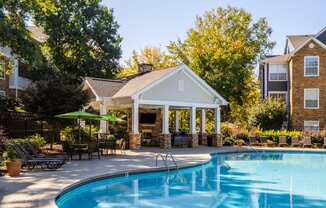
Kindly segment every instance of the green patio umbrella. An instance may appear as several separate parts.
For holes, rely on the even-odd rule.
[[[78,119],[79,133],[78,131],[79,142],[81,141],[80,134],[80,119],[91,120],[99,120],[101,117],[99,115],[81,111],[74,111],[76,112],[71,112],[63,114],[58,115],[54,116],[58,118],[69,119]],[[91,126],[90,124],[90,128],[89,132],[91,137]]]
[[[115,116],[111,113],[108,113],[104,115],[100,115],[99,121],[100,120],[108,121],[112,122],[116,122],[120,123],[125,122],[124,120]]]

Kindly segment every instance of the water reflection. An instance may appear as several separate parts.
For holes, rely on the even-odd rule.
[[[217,155],[208,164],[189,169],[159,173],[150,173],[94,182],[72,191],[60,199],[58,203],[60,208],[73,207],[89,208],[94,207],[102,208],[123,207],[168,208],[173,207],[178,208],[199,207],[223,208],[242,207],[258,208],[281,207],[297,207],[301,208],[312,207],[326,207],[325,193],[326,182],[321,181],[322,175],[326,173],[325,155],[307,155],[303,158],[301,154],[262,153],[243,153],[241,154]],[[304,164],[298,165],[297,160],[298,156],[311,163],[319,163],[318,166],[310,164],[308,169]],[[314,174],[314,168],[319,169],[319,174]]]

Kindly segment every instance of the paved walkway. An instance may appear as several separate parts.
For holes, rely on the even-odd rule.
[[[60,169],[55,171],[27,171],[22,173],[20,177],[13,178],[6,176],[0,178],[0,208],[36,208],[55,207],[54,201],[55,197],[59,194],[62,189],[72,184],[90,177],[93,177],[106,174],[113,174],[122,171],[126,171],[155,168],[155,154],[164,150],[155,148],[142,148],[141,150],[133,151],[127,151],[126,155],[122,155],[103,157],[99,160],[98,159],[69,162]],[[218,148],[201,146],[198,148],[194,148],[172,149],[171,152],[175,157],[179,166],[183,166],[194,165],[206,162],[210,159],[210,153],[219,152],[237,151],[253,149],[249,147],[239,148],[234,147],[230,148],[225,147],[217,149]],[[159,167],[164,167],[163,162],[159,163]],[[277,150],[279,148],[273,148],[273,150]]]
[[[155,154],[164,150],[156,148],[142,148],[141,150],[133,151],[127,151],[126,155],[122,155],[103,157],[99,160],[99,159],[76,161],[69,162],[60,169],[55,171],[27,171],[22,173],[21,176],[13,178],[6,176],[0,178],[0,208],[19,208],[54,207],[54,199],[62,189],[78,181],[91,177],[123,171],[155,168]],[[174,149],[170,150],[175,156],[179,166],[200,164],[207,161],[211,158],[209,154],[218,150],[217,148],[200,146],[202,147],[191,149],[192,148]],[[161,161],[158,166],[163,167],[164,165]],[[225,149],[223,151],[230,149],[231,148]]]

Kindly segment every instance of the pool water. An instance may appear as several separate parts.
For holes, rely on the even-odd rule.
[[[251,153],[215,154],[207,164],[177,171],[146,173],[100,180],[80,186],[60,196],[56,201],[59,208],[129,208],[133,207],[152,208],[188,208],[192,207],[201,208],[243,208],[247,207],[254,208],[312,208],[326,208],[326,154],[319,153],[279,152]]]

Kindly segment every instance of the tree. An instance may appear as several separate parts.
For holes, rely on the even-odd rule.
[[[279,129],[283,126],[282,125],[286,118],[286,108],[284,100],[269,98],[269,99],[259,102],[256,106],[252,107],[252,116],[250,121],[250,125],[253,127],[259,127],[263,129],[264,130],[275,129]]]
[[[184,41],[179,40],[170,43],[168,47],[171,53],[175,55],[178,60],[188,65],[200,76],[230,102],[230,115],[232,120],[244,123],[248,122],[248,108],[258,100],[258,91],[257,84],[254,77],[254,67],[259,56],[266,54],[275,44],[268,39],[271,33],[271,29],[263,17],[256,22],[253,21],[251,14],[242,9],[230,7],[224,8],[218,8],[207,12],[201,17],[197,17],[195,27],[190,29],[186,38]]]
[[[56,77],[48,80],[36,81],[32,86],[27,89],[22,98],[24,104],[27,111],[32,112],[36,114],[41,118],[50,121],[52,120],[54,116],[60,114],[68,112],[80,110],[84,106],[86,105],[89,99],[88,94],[84,91],[82,89],[81,85],[77,82],[75,78],[67,77]]]
[[[18,0],[0,0],[0,40],[1,46],[9,47],[15,55],[19,58],[23,59],[31,65],[35,65],[40,63],[40,62],[44,61],[39,44],[31,36],[30,32],[26,28],[26,23],[28,19],[30,12],[33,8],[37,8],[42,6],[46,4],[48,9],[43,9],[46,14],[51,8],[51,4],[50,0],[26,0],[22,1]],[[12,71],[12,67],[6,67],[7,74]],[[2,54],[0,58],[3,59],[3,55]]]
[[[130,59],[125,62],[125,66],[120,72],[118,76],[120,77],[124,77],[130,75],[135,74],[138,72],[138,68],[139,64],[144,63],[153,65],[154,70],[157,69],[167,68],[177,66],[178,64],[177,60],[170,54],[165,52],[163,52],[161,48],[153,47],[146,47],[139,52],[133,51],[132,56]]]
[[[33,10],[32,12],[36,25],[42,27],[48,38],[44,46],[44,53],[47,57],[49,62],[53,67],[55,71],[62,72],[66,74],[74,74],[78,76],[91,76],[108,78],[112,77],[116,70],[121,53],[120,45],[122,38],[117,34],[118,25],[113,16],[113,11],[104,6],[100,5],[100,0],[92,0],[88,1],[82,0],[62,0],[58,1],[54,1],[54,8],[53,12],[44,12],[42,8]]]

